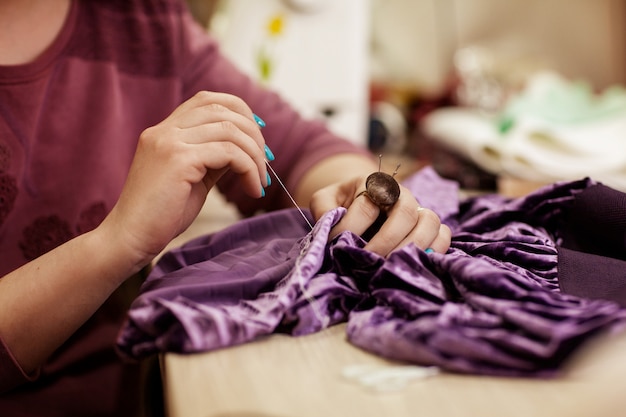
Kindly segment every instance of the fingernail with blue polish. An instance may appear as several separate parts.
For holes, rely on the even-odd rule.
[[[271,184],[271,178],[269,174],[269,173],[266,172],[267,186],[270,186]]]
[[[267,125],[266,124],[260,117],[255,114],[253,114],[255,120],[259,127],[263,128]]]
[[[274,154],[272,152],[268,146],[266,144],[264,148],[265,152],[265,155],[268,160],[269,161],[273,161],[275,158]]]
[[[430,248],[426,248],[424,252],[427,253],[433,253],[434,251],[434,249],[433,249],[429,247]]]
[[[265,195],[265,191],[263,187],[261,187],[261,197],[265,197],[266,193]]]

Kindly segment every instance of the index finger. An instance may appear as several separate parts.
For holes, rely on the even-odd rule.
[[[192,127],[197,125],[221,121],[229,121],[234,123],[243,131],[256,141],[261,149],[264,149],[265,142],[260,130],[265,124],[261,119],[256,116],[244,100],[231,94],[225,93],[206,91],[201,91],[180,105],[172,112],[171,117],[186,121],[182,127]]]

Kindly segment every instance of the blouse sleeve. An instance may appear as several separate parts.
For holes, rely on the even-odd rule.
[[[180,69],[183,81],[183,98],[186,99],[201,90],[226,92],[242,98],[268,125],[262,130],[266,141],[276,158],[272,165],[289,190],[293,191],[306,171],[320,161],[332,155],[346,153],[369,155],[367,150],[331,133],[321,121],[305,120],[282,98],[277,94],[264,88],[239,70],[221,53],[217,43],[206,30],[196,23],[188,12],[184,11],[181,16],[180,36],[182,63]],[[254,199],[244,194],[239,186],[239,179],[233,174],[226,174],[217,186],[228,200],[234,202],[243,214],[249,215],[258,210],[270,210],[278,208],[279,196],[282,190],[275,186],[266,188],[266,198]]]
[[[16,387],[28,382],[32,382],[38,378],[39,373],[38,371],[32,375],[28,375],[17,362],[15,358],[6,345],[4,341],[0,337],[0,394],[7,392]]]

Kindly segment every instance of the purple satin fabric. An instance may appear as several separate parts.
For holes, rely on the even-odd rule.
[[[347,322],[347,339],[358,347],[387,358],[437,366],[449,371],[478,374],[539,376],[553,374],[573,350],[600,331],[621,331],[626,323],[626,311],[616,302],[566,294],[559,288],[558,255],[567,212],[579,194],[596,183],[590,180],[555,184],[513,201],[493,194],[459,201],[456,183],[439,178],[429,167],[404,182],[424,207],[432,208],[453,231],[453,242],[447,254],[427,253],[411,244],[385,259],[363,249],[365,241],[352,233],[344,233],[327,243],[328,233],[345,212],[342,207],[331,211],[318,221],[311,233],[297,211],[285,210],[250,218],[217,233],[197,239],[165,255],[148,278],[132,306],[118,339],[117,349],[124,357],[139,358],[162,352],[202,352],[249,342],[273,333],[308,334],[341,322]]]

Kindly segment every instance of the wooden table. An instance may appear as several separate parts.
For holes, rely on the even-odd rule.
[[[565,369],[563,377],[550,380],[484,377],[442,373],[412,382],[396,392],[377,392],[341,375],[348,368],[356,365],[371,364],[392,367],[404,365],[384,360],[361,350],[346,341],[345,325],[338,325],[316,334],[299,337],[276,335],[247,344],[207,353],[189,355],[165,354],[160,358],[167,415],[171,417],[385,417],[423,416],[427,417],[468,416],[491,417],[626,417],[626,336],[608,341],[600,340],[581,350]],[[210,198],[204,212],[194,226],[173,245],[201,234],[216,230],[237,220],[237,214],[218,195]]]
[[[251,343],[207,353],[189,355],[167,354],[161,358],[167,414],[171,417],[308,417],[330,416],[353,417],[456,416],[505,417],[626,417],[626,338],[605,342],[584,351],[566,368],[567,376],[551,380],[470,376],[443,373],[410,382],[398,391],[378,392],[343,377],[342,370],[358,364],[378,364],[391,367],[399,365],[362,351],[345,340],[345,325],[338,325],[319,333],[300,337],[276,335]]]

